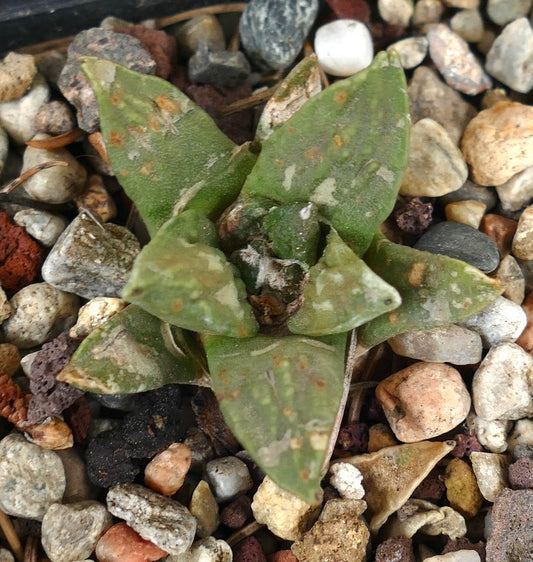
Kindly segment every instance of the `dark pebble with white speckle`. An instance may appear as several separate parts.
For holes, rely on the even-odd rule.
[[[303,45],[304,40],[315,20],[318,10],[318,0],[250,0],[240,20],[240,30],[241,40],[247,54],[258,66],[277,70],[286,68],[295,60]]]
[[[447,256],[464,261],[486,273],[493,271],[499,264],[499,255],[498,248],[488,236],[473,227],[464,224],[451,221],[445,221],[435,225],[425,232],[413,247],[417,249]]]

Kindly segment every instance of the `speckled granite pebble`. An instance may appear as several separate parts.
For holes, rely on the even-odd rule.
[[[291,64],[302,48],[303,42],[315,20],[318,10],[318,0],[295,0],[288,2],[281,0],[251,0],[242,14],[240,22],[240,37],[246,53],[258,64],[264,67],[275,69],[283,69]]]
[[[490,87],[492,83],[490,77],[484,72],[483,68],[471,52],[467,42],[460,36],[444,24],[438,24],[431,27],[427,35],[430,56],[448,84],[457,90],[469,95],[476,95]]]
[[[499,264],[499,254],[498,249],[492,240],[483,233],[467,225],[450,221],[444,221],[429,228],[419,239],[414,246],[417,249],[437,254],[441,254],[464,261],[487,273],[496,269]]]
[[[9,52],[0,63],[0,104],[19,99],[29,88],[37,71],[33,55],[26,55],[13,52]]]
[[[97,218],[82,212],[67,228],[61,235],[47,257],[41,271],[43,277],[50,285],[88,299],[99,296],[118,297],[128,278],[135,259],[140,250],[139,243],[132,233],[124,227],[110,223],[100,223]]]
[[[28,442],[20,433],[13,433],[4,438],[0,443],[0,507],[6,514],[29,519],[42,520],[47,509],[55,502],[61,501],[65,488],[65,475],[62,462],[57,454],[53,451],[45,450],[40,447]]]
[[[71,562],[89,557],[94,550],[99,538],[112,525],[112,517],[103,504],[95,501],[87,501],[65,505],[56,502],[50,506],[43,517],[42,526],[42,544],[45,551],[52,562]]]
[[[142,486],[135,484],[121,484],[111,488],[107,494],[107,507],[112,514],[122,519],[145,539],[150,541],[163,550],[171,554],[181,554],[187,551],[192,544],[196,529],[196,520],[185,507],[176,501],[156,493]]]
[[[533,543],[531,539],[533,535],[533,519],[531,515],[533,508],[533,490],[516,490],[504,489],[495,500],[492,511],[491,522],[492,530],[486,545],[487,559],[491,562],[528,561],[533,559]]]

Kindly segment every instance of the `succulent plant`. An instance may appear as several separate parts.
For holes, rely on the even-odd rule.
[[[122,296],[132,304],[86,338],[59,378],[88,391],[117,393],[143,391],[169,382],[211,385],[228,425],[259,466],[279,485],[309,502],[317,501],[346,396],[356,332],[362,351],[398,333],[452,324],[487,307],[502,292],[496,283],[478,270],[462,262],[389,242],[380,232],[380,226],[392,211],[407,161],[409,121],[405,76],[394,52],[378,54],[370,67],[313,95],[293,114],[274,123],[263,118],[257,140],[239,147],[223,135],[207,115],[171,84],[155,77],[138,74],[106,60],[88,58],[83,66],[98,99],[102,132],[118,180],[135,203],[152,238],[140,253]],[[276,94],[278,100],[287,99],[316,69],[316,60],[307,58],[291,72]],[[116,364],[125,349],[131,350],[128,365]]]

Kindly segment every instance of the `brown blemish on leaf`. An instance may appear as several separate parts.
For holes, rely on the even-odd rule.
[[[162,95],[160,95],[155,98],[156,105],[162,110],[168,113],[173,114],[179,113],[181,110],[181,105],[177,100],[173,100],[169,98]]]
[[[294,410],[292,408],[288,407],[284,407],[282,411],[283,415],[288,418],[289,418],[294,414]]]
[[[298,369],[302,371],[306,371],[308,367],[308,362],[302,359],[303,360],[299,360],[296,365]]]
[[[122,147],[124,145],[124,141],[120,133],[119,132],[114,130],[109,133],[109,143],[114,146],[118,147]]]
[[[119,174],[123,177],[128,177],[129,175],[129,171],[125,169],[121,169],[123,170],[120,170]]]
[[[153,167],[153,162],[147,162],[139,170],[141,174],[145,176],[149,176],[153,171],[154,165]]]
[[[123,93],[123,91],[122,90],[118,90],[116,91],[110,95],[110,101],[114,106],[118,106],[120,104]]]
[[[334,101],[338,103],[342,103],[346,101],[347,95],[348,94],[344,91],[340,91],[342,92],[338,92],[334,97]]]
[[[183,302],[179,300],[177,301],[175,301],[172,305],[172,309],[177,312],[181,311],[183,308]]]
[[[284,165],[284,161],[281,159],[277,159],[276,158],[275,163],[278,166],[282,166]]]
[[[422,284],[427,264],[422,262],[414,262],[407,274],[407,280],[410,285],[414,287],[418,287]]]
[[[303,439],[301,438],[294,437],[290,439],[290,446],[291,450],[298,450],[302,448],[303,446]]]
[[[306,468],[300,471],[300,478],[305,481],[308,481],[310,478],[310,470]]]
[[[396,313],[395,312],[391,312],[388,317],[389,319],[389,323],[392,325],[396,324],[398,321],[398,317]]]
[[[318,157],[320,153],[319,149],[316,147],[310,149],[305,152],[305,157],[310,160],[314,160],[314,159],[318,158]]]
[[[149,126],[150,130],[157,132],[161,130],[161,123],[158,117],[155,116],[151,116],[149,120]]]

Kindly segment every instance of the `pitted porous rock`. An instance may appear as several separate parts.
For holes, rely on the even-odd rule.
[[[94,501],[85,501],[77,503],[64,505],[57,503],[52,504],[44,515],[42,523],[42,544],[44,549],[52,562],[68,562],[85,559],[93,552],[100,537],[112,523],[112,516],[101,503]]]
[[[21,434],[13,433],[4,438],[0,443],[0,509],[9,515],[37,520],[41,520],[51,504],[61,501],[66,485],[64,468],[60,458],[54,451],[46,450],[27,441]]]
[[[362,486],[363,477],[360,471],[354,466],[349,463],[338,462],[332,465],[330,469],[330,484],[337,489],[342,498],[349,499],[363,499],[365,492],[363,485]]]
[[[77,117],[80,128],[91,133],[97,130],[99,123],[98,107],[94,93],[80,65],[80,59],[84,56],[94,56],[112,61],[127,67],[132,70],[146,74],[155,74],[156,63],[138,39],[129,35],[99,28],[91,28],[78,33],[68,48],[68,59],[58,80],[58,86],[65,98],[75,106],[78,112]]]
[[[10,301],[13,312],[9,318],[2,324],[3,333],[5,340],[16,345],[20,348],[25,349],[39,345],[55,337],[74,323],[79,307],[79,300],[77,296],[60,290],[46,283],[36,283],[27,286],[16,293]]]
[[[252,505],[252,511],[257,522],[265,524],[271,532],[283,539],[290,540],[299,540],[311,526],[317,518],[320,510],[320,505],[308,503],[280,487],[267,476],[266,476],[254,495]]]
[[[473,403],[477,415],[486,420],[515,420],[528,417],[533,415],[533,398],[530,391],[533,374],[533,358],[519,346],[513,343],[503,343],[491,348],[475,373],[472,384]]]
[[[139,242],[131,232],[124,227],[110,223],[101,223],[94,215],[83,212],[73,220],[67,229],[63,232],[50,252],[42,268],[42,276],[49,284],[58,288],[78,295],[84,298],[90,299],[99,296],[118,297],[128,278],[134,261],[140,250]]]
[[[110,489],[107,495],[107,507],[112,514],[122,519],[145,539],[150,541],[163,550],[171,554],[181,554],[189,550],[193,542],[196,530],[196,520],[186,508],[176,501],[156,493],[140,485],[134,484],[121,484]]]

